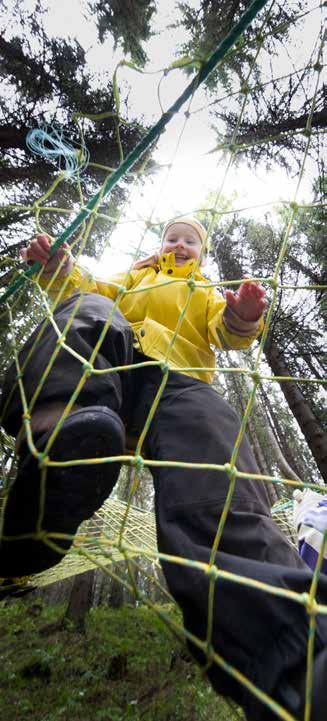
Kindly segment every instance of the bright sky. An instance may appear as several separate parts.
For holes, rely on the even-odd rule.
[[[123,218],[142,219],[151,217],[157,220],[167,219],[181,212],[186,213],[203,206],[209,192],[215,192],[220,188],[228,159],[220,153],[209,153],[215,146],[215,135],[210,126],[212,120],[206,110],[190,115],[177,150],[181,129],[184,125],[184,111],[173,119],[160,139],[155,156],[156,161],[162,164],[174,163],[167,177],[167,170],[157,173],[154,179],[148,181],[142,191],[136,189],[132,194]],[[87,60],[94,72],[107,72],[110,79],[117,64],[124,56],[121,49],[113,50],[113,43],[110,39],[102,45],[98,41],[96,28],[87,15],[85,0],[47,0],[42,7],[49,6],[49,13],[43,18],[48,35],[60,35],[67,38],[76,36],[87,53]],[[238,208],[261,205],[265,207],[251,211],[252,216],[262,217],[269,203],[293,199],[297,181],[296,177],[290,178],[279,168],[272,172],[263,167],[255,172],[248,169],[244,163],[241,167],[231,168],[223,187],[223,194],[228,197],[238,194],[233,203]],[[147,43],[146,51],[151,61],[145,69],[153,72],[168,66],[176,59],[175,48],[186,40],[180,29],[166,29],[169,24],[177,21],[178,13],[174,0],[159,0],[155,26],[161,32]],[[122,97],[128,95],[128,102],[138,118],[142,113],[147,124],[153,123],[161,114],[157,93],[160,74],[140,74],[128,68],[120,68],[118,77]],[[321,17],[319,11],[311,13],[301,30],[301,37],[295,37],[290,58],[289,47],[280,52],[278,58],[267,58],[264,50],[261,57],[263,70],[270,78],[272,70],[275,77],[305,66],[318,36]],[[111,247],[101,260],[101,275],[126,267],[126,252],[131,243],[135,246],[138,234],[143,233],[144,223],[123,224],[112,236]],[[175,101],[190,80],[182,71],[174,71],[166,77],[161,85],[161,100],[165,110]],[[314,171],[308,163],[299,198],[309,197]],[[201,87],[192,102],[191,112],[206,105],[208,101]],[[150,235],[145,247],[151,251],[153,239]],[[193,0],[192,5],[197,8],[199,0]],[[32,0],[25,0],[26,7],[32,4]],[[313,8],[317,5],[312,1],[309,5]]]

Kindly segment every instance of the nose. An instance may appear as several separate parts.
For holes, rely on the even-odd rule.
[[[185,241],[183,237],[179,237],[177,240],[176,247],[181,249],[185,249]]]

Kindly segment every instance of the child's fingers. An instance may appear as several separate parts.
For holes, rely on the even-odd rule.
[[[36,261],[42,262],[41,261],[38,256],[35,256],[33,251],[31,251],[30,246],[29,247],[23,248],[20,251],[20,255],[21,257],[27,264],[32,265]]]
[[[266,309],[269,303],[264,299],[265,289],[261,286],[254,283],[241,285],[236,293],[226,289],[225,294],[227,306],[233,309],[239,317],[246,321],[257,321]]]
[[[26,250],[26,259],[28,263],[30,261],[33,262],[37,261],[43,264],[47,263],[48,257],[47,255],[46,257],[42,251],[40,252],[39,248],[30,244],[30,245]]]
[[[157,253],[138,261],[136,261],[133,265],[133,269],[137,269],[135,270],[141,269],[145,267],[155,267],[158,263],[159,257]]]
[[[261,312],[263,312],[268,306],[269,305],[267,300],[263,299],[259,301],[260,303],[261,308]]]
[[[265,295],[266,292],[264,287],[260,285],[256,284],[252,286],[251,285],[250,291],[253,297],[260,299],[261,298]]]
[[[44,234],[37,234],[33,240],[34,241],[31,242],[36,241],[43,250],[49,250],[51,243],[49,236],[48,236]]]
[[[242,298],[255,298],[259,299],[263,297],[266,293],[265,288],[260,284],[253,281],[251,282],[245,283],[240,286],[239,293]]]
[[[40,240],[36,238],[31,241],[30,245],[27,250],[27,255],[28,259],[38,260],[43,263],[46,263],[49,259],[50,255],[49,254],[49,247],[45,246]]]
[[[51,242],[49,236],[42,234],[37,234],[30,242],[28,246],[22,249],[20,253],[21,257],[27,262],[33,262],[37,261],[44,265],[50,260],[50,254]],[[68,248],[67,243],[63,243],[63,248]]]
[[[24,261],[31,265],[36,261],[40,263],[42,266],[46,266],[46,272],[50,273],[54,273],[61,262],[62,264],[62,269],[59,275],[62,273],[66,275],[71,271],[73,263],[71,253],[67,253],[70,247],[68,243],[64,242],[58,250],[52,256],[50,255],[51,243],[51,239],[46,234],[37,234],[26,248],[21,249],[20,254]]]
[[[33,240],[33,241],[37,241],[39,247],[43,250],[49,254],[51,246],[52,245],[50,237],[44,234],[38,234]],[[54,255],[58,254],[62,255],[64,250],[65,251],[67,250],[71,247],[69,245],[65,240],[56,251]]]
[[[225,292],[225,298],[227,303],[230,307],[234,307],[237,303],[237,299],[234,294],[234,292],[228,289],[226,289]]]

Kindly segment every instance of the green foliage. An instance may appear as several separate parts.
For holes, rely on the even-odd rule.
[[[217,148],[228,147],[232,141],[242,148],[235,162],[245,159],[255,166],[262,162],[269,168],[278,163],[288,171],[297,170],[307,142],[306,131],[313,98],[314,74],[318,67],[314,64],[317,59],[317,48],[299,69],[289,63],[286,71],[290,49],[298,41],[293,30],[301,31],[304,17],[308,9],[308,0],[299,0],[290,3],[274,2],[272,6],[268,4],[244,33],[241,39],[210,76],[206,83],[212,97],[211,110],[217,141]],[[198,60],[205,60],[250,5],[251,0],[241,0],[232,3],[227,0],[202,0],[193,8],[189,2],[179,2],[181,18],[178,24],[188,33],[188,38],[178,49],[178,54],[192,56]],[[322,83],[316,95],[314,111],[309,125],[313,129],[310,154],[318,157],[321,152],[320,148],[319,131],[323,131],[327,124],[324,89]],[[265,66],[267,57],[270,65],[271,81],[265,81]],[[285,70],[281,72],[279,58],[285,52]],[[246,97],[247,101],[240,117],[241,108]],[[251,71],[250,88],[247,82]]]
[[[104,42],[108,34],[112,34],[114,38],[116,48],[118,44],[122,44],[123,52],[130,55],[133,62],[140,66],[144,65],[148,59],[142,44],[149,39],[151,35],[150,22],[153,15],[156,11],[156,3],[152,0],[126,0],[123,3],[118,0],[96,0],[98,1],[89,3],[90,11],[96,14],[97,24],[100,43]]]
[[[302,267],[301,269],[297,260],[297,269],[303,271],[308,274],[312,284],[327,285],[327,254],[326,233],[325,231],[327,219],[326,201],[327,189],[327,181],[323,161],[320,167],[320,175],[313,183],[312,208],[299,208],[294,223],[292,237],[292,242],[289,253],[290,261],[294,263],[294,255],[301,258],[302,262]],[[317,289],[317,301],[324,301],[322,290]],[[321,319],[326,323],[326,316],[321,313]]]
[[[3,692],[0,701],[1,718],[12,721],[23,718],[27,721],[67,721],[93,718],[97,721],[199,721],[235,721],[243,718],[213,692],[189,657],[186,649],[175,640],[160,620],[147,607],[114,609],[100,608],[92,610],[87,619],[85,635],[78,634],[68,625],[60,625],[63,615],[63,606],[46,606],[37,598],[31,602],[22,601],[1,606],[0,635],[2,658],[0,681]],[[171,620],[180,620],[174,607],[161,607]]]
[[[305,3],[301,2],[290,8],[285,8],[285,4],[276,1],[270,8],[269,14],[265,8],[245,32],[237,44],[236,48],[229,52],[223,63],[208,79],[208,86],[211,90],[215,90],[218,80],[227,92],[232,92],[236,77],[243,81],[253,62],[257,45],[261,40],[261,25],[266,17],[263,34],[266,38],[266,50],[272,54],[276,52],[276,37],[284,42],[288,39],[289,30],[296,14]],[[238,21],[251,4],[253,0],[241,0],[231,3],[227,0],[202,0],[195,8],[189,2],[180,2],[178,6],[181,12],[181,19],[179,24],[188,31],[190,39],[178,49],[179,54],[188,54],[205,59]],[[257,64],[252,72],[252,81],[260,78],[260,70]],[[273,29],[275,39],[268,36]]]
[[[178,54],[191,56],[198,60],[205,61],[218,44],[232,28],[252,2],[248,0],[233,3],[214,0],[201,0],[199,7],[193,8],[188,2],[182,2],[178,4],[181,15],[180,25],[186,30],[190,38],[178,48]],[[247,47],[242,38],[237,45],[237,54],[234,49],[228,53],[224,60],[210,76],[206,82],[209,89],[215,92],[218,82],[229,94],[233,89],[233,78],[243,74],[252,62],[253,53],[251,47]],[[255,34],[250,29],[249,38]]]

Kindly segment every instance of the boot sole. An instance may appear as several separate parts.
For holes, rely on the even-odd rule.
[[[19,468],[16,480],[9,494],[5,512],[3,535],[16,536],[35,532],[39,518],[41,518],[41,528],[50,533],[62,533],[74,535],[81,522],[91,516],[99,508],[110,493],[117,480],[120,469],[120,463],[111,461],[107,463],[90,464],[62,467],[49,467],[46,474],[45,487],[45,500],[42,509],[40,505],[42,489],[41,478],[37,460],[29,454]],[[125,433],[123,423],[117,414],[109,408],[95,406],[80,409],[66,419],[49,453],[50,459],[61,462],[114,456],[123,454]],[[40,540],[22,538],[21,540],[2,540],[0,547],[0,577],[17,577],[37,573],[59,562],[64,555]],[[63,551],[68,549],[73,541],[69,539],[52,539]],[[52,431],[39,438],[37,445],[38,449],[44,448]]]

